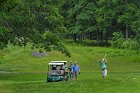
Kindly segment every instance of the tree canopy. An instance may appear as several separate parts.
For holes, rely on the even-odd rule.
[[[59,9],[55,1],[47,0],[48,1],[40,0],[2,0],[0,4],[0,39],[1,49],[5,47],[10,43],[14,45],[25,46],[26,46],[28,42],[32,43],[33,45],[33,47],[39,47],[43,48],[48,51],[50,49],[58,47],[58,49],[64,53],[68,56],[70,56],[70,54],[67,50],[63,45],[59,43],[59,39],[57,38],[62,37],[59,35],[64,34],[64,33],[66,29],[64,25],[63,24],[63,16],[61,16]]]
[[[76,42],[82,42],[86,39],[92,40],[96,40],[96,44],[101,46],[108,45],[108,41],[113,39],[114,33],[118,32],[122,34],[122,38],[125,38],[124,42],[130,39],[136,41],[140,47],[140,16],[139,18],[140,10],[140,4],[139,0],[79,0],[24,0],[1,0],[0,3],[0,48],[2,49],[6,47],[10,43],[14,45],[23,46],[25,47],[28,43],[32,43],[33,47],[42,48],[47,51],[54,49],[58,50],[64,53],[68,56],[70,56],[70,54],[63,44],[59,42],[61,38],[73,39]]]

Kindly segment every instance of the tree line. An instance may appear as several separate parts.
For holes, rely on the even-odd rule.
[[[112,40],[112,37],[114,32],[118,32],[122,33],[127,42],[127,40],[130,38],[135,38],[140,36],[136,36],[140,33],[139,29],[140,25],[139,26],[140,20],[139,22],[140,16],[139,18],[140,11],[139,7],[134,3],[130,2],[130,0],[126,1],[128,0],[80,0],[82,1],[76,0],[69,0],[64,3],[63,10],[65,10],[63,13],[63,15],[65,19],[65,24],[69,31],[68,32],[69,35],[73,35],[72,36],[75,42],[82,42],[82,41],[84,38],[95,39],[97,40],[97,45],[103,45],[103,40],[105,40],[105,44],[107,44],[109,39]]]
[[[70,54],[67,50],[64,45],[59,42],[61,38],[72,39],[76,42],[82,43],[84,39],[96,40],[96,46],[107,46],[111,40],[111,46],[119,48],[127,48],[132,49],[139,50],[140,42],[140,1],[138,0],[1,0],[0,3],[0,49],[6,48],[9,43],[13,45],[25,46],[29,43],[31,43],[33,48],[35,47],[40,48],[44,48],[44,50],[49,51],[52,49],[58,50],[70,56]]]

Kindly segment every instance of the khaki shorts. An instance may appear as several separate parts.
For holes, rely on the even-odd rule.
[[[77,77],[78,76],[78,72],[74,71],[73,72],[74,77]]]

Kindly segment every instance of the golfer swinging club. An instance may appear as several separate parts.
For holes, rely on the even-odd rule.
[[[106,64],[107,62],[106,57],[106,53],[104,57],[100,62],[102,73],[103,78],[104,80],[107,75],[107,69]]]

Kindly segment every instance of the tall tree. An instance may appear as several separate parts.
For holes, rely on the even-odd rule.
[[[117,21],[122,24],[125,28],[125,36],[126,40],[128,40],[130,31],[133,31],[133,26],[137,24],[138,23],[138,19],[137,21],[138,17],[137,13],[138,9],[137,6],[133,4],[125,3],[125,1],[123,5],[120,5],[121,10],[120,13],[121,13],[118,17]]]
[[[1,7],[1,11],[0,9],[1,14],[0,25],[1,37],[0,42],[4,47],[8,44],[9,40],[13,45],[17,45],[24,46],[29,42],[30,42],[39,47],[41,47],[47,50],[50,50],[52,46],[58,49],[64,53],[68,56],[70,56],[70,54],[67,50],[63,45],[59,43],[59,40],[55,39],[53,39],[53,37],[58,37],[58,35],[61,35],[65,29],[65,28],[62,21],[63,21],[63,17],[60,15],[58,7],[55,5],[54,1],[48,0],[49,1],[39,0],[33,0],[35,1],[29,0],[6,0],[1,3],[4,3],[0,5]],[[44,35],[46,33],[51,33],[55,35],[47,34],[49,35],[45,35],[46,38],[52,38],[52,42],[47,40],[48,39],[44,39]],[[56,40],[58,42],[53,42]]]

